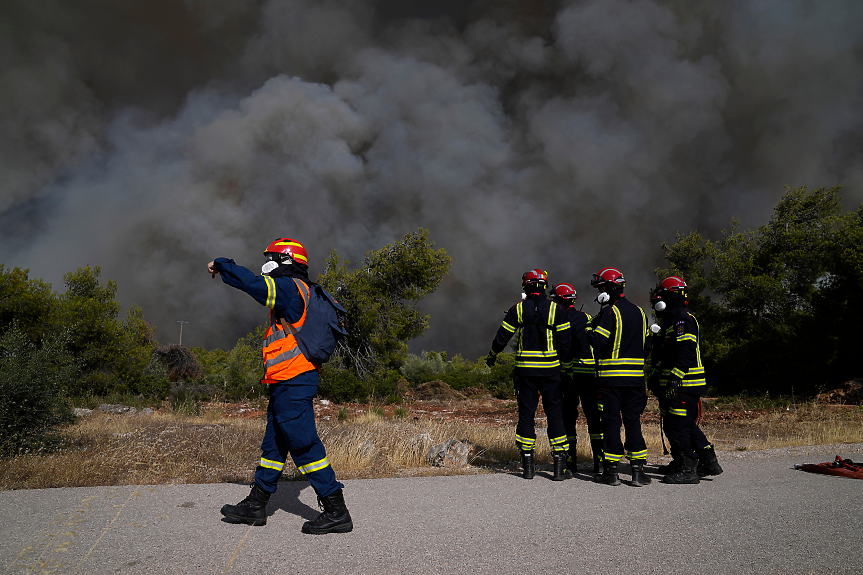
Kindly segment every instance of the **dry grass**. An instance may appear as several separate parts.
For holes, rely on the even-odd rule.
[[[266,422],[261,416],[253,419],[226,418],[217,410],[198,416],[186,416],[168,412],[150,416],[95,414],[82,418],[65,432],[71,444],[63,451],[48,455],[27,455],[0,460],[0,489],[182,483],[250,482],[260,455],[259,446]],[[417,416],[388,419],[373,410],[343,420],[319,421],[319,431],[338,477],[346,479],[439,474],[471,473],[515,468],[518,455],[514,442],[514,426],[486,425],[457,420],[445,421]],[[863,443],[863,408],[827,406],[813,403],[786,409],[765,409],[724,418],[707,418],[702,427],[719,450],[754,450],[801,445],[847,443]],[[424,461],[429,446],[451,438],[468,441],[475,446],[471,468],[432,468]],[[646,420],[643,426],[650,459],[663,454],[658,424]],[[587,429],[579,425],[579,456],[584,462],[590,458]],[[540,431],[536,454],[541,464],[550,461],[549,445]],[[285,470],[285,479],[301,477],[289,460]]]
[[[713,440],[719,449],[744,451],[749,450],[758,450],[806,445],[829,445],[843,443],[863,443],[863,406],[826,405],[812,402],[785,408],[758,410],[752,418],[737,421],[732,424],[714,423],[706,426],[705,433],[713,436]]]

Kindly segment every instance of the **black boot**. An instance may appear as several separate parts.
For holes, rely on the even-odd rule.
[[[717,458],[713,445],[712,444],[700,450],[698,463],[696,469],[697,475],[701,478],[708,476],[714,476],[723,473],[723,470],[719,464]]]
[[[577,474],[577,445],[574,439],[569,443],[569,448],[567,452],[566,463],[566,473],[571,476]]]
[[[271,495],[260,489],[254,482],[250,493],[246,498],[236,505],[224,505],[221,509],[221,514],[233,522],[238,523],[243,523],[255,526],[262,526],[266,524],[267,519],[265,507]]]
[[[344,500],[343,490],[339,489],[330,495],[325,497],[318,497],[318,503],[323,512],[315,519],[304,523],[302,527],[302,532],[309,534],[344,533],[352,531],[353,525],[351,517],[346,507]]]
[[[644,472],[644,465],[645,461],[640,459],[630,461],[630,463],[632,478],[631,485],[637,487],[644,486],[649,484],[653,481]]]
[[[673,456],[672,461],[667,464],[658,466],[657,468],[657,472],[663,475],[673,474],[679,471],[681,466],[680,460],[678,456]]]
[[[680,468],[677,472],[664,476],[661,482],[672,484],[698,484],[700,481],[696,471],[696,467],[697,461],[689,455],[680,455]]]
[[[591,445],[593,456],[594,469],[593,470],[594,475],[600,474],[601,469],[601,464],[603,460],[603,443],[602,439],[591,439]]]
[[[533,479],[535,475],[534,456],[534,451],[521,451],[521,462],[523,470],[523,479]]]
[[[596,482],[614,486],[620,485],[621,483],[618,472],[618,463],[605,460],[603,463],[603,473],[594,477],[594,481]]]
[[[553,460],[553,472],[552,481],[562,481],[566,479],[566,456],[565,452],[561,451],[559,452],[553,452],[552,456]]]

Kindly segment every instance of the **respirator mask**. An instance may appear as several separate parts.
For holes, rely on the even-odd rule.
[[[607,304],[610,300],[610,295],[606,292],[601,292],[596,296],[595,301],[601,305],[603,305]]]
[[[276,269],[281,265],[291,263],[292,259],[287,255],[276,253],[268,253],[264,255],[267,260],[262,266],[261,271],[262,275],[267,275]]]
[[[660,300],[653,304],[653,309],[658,312],[662,312],[663,311],[667,308],[667,304],[664,301]]]

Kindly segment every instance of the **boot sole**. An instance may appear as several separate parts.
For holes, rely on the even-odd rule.
[[[699,484],[701,480],[697,479],[696,480],[676,481],[672,481],[668,480],[668,476],[667,476],[662,479],[663,484],[664,483],[669,484],[674,484],[678,485],[683,484]]]
[[[252,519],[235,515],[228,514],[222,511],[222,515],[232,523],[237,524],[247,524],[251,526],[266,526],[267,518],[259,519]]]
[[[347,523],[338,525],[324,529],[317,529],[309,528],[304,525],[301,529],[302,533],[320,535],[320,534],[337,533],[345,533],[353,531],[353,525],[352,521]]]
[[[622,483],[619,479],[615,481],[611,482],[608,482],[594,478],[594,482],[611,486],[618,486],[622,484]]]

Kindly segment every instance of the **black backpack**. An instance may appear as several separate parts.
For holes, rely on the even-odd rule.
[[[301,330],[297,331],[284,318],[280,318],[283,327],[293,334],[301,351],[307,360],[315,364],[326,363],[337,348],[340,341],[348,335],[347,326],[347,313],[344,307],[335,300],[331,294],[318,284],[309,282],[309,297],[306,310],[306,318]],[[293,278],[298,284],[298,289],[302,289],[299,285],[300,280]]]

